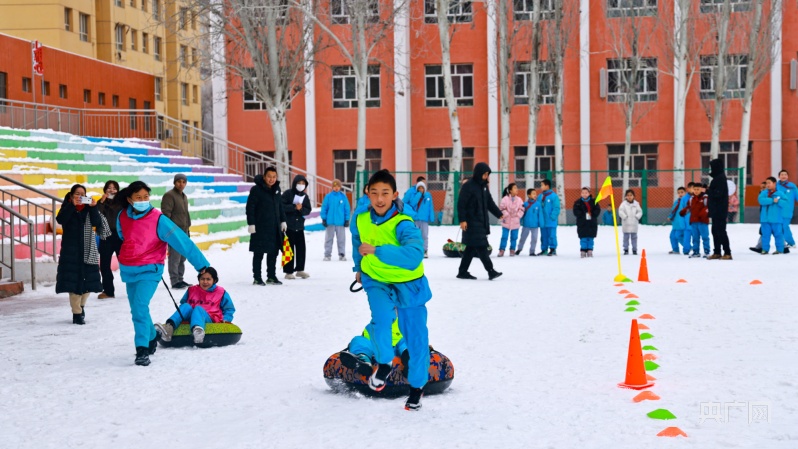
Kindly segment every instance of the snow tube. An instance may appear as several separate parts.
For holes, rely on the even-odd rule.
[[[355,391],[368,396],[383,397],[393,397],[406,396],[409,392],[410,386],[406,377],[406,370],[400,357],[394,357],[393,366],[385,387],[380,393],[369,388],[367,378],[342,365],[339,357],[339,353],[335,353],[328,358],[324,366],[324,378],[329,387],[336,392],[350,392]],[[424,395],[432,395],[441,393],[449,387],[454,377],[454,368],[450,358],[430,347],[430,362],[428,382],[424,388]]]
[[[217,346],[222,346],[233,345],[240,341],[242,334],[241,328],[231,323],[207,323],[205,329],[205,335],[203,343],[195,346],[205,348]],[[174,332],[172,339],[168,342],[162,341],[159,333],[158,340],[159,344],[164,347],[179,347],[194,346],[193,336],[188,323],[182,323]]]
[[[450,241],[443,245],[443,250],[444,254],[448,257],[458,258],[462,257],[462,254],[466,247],[466,245],[460,242]],[[489,244],[488,248],[489,256],[492,252],[492,248]]]

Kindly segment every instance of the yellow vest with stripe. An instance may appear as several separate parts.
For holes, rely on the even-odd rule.
[[[399,328],[398,323],[398,319],[395,319],[392,324],[392,346],[396,346],[397,344],[403,337]],[[370,336],[367,329],[364,329],[362,336],[370,340]]]
[[[378,247],[387,245],[400,246],[396,233],[396,228],[402,221],[414,221],[409,217],[402,214],[397,214],[379,225],[373,223],[370,214],[370,210],[357,215],[357,225],[361,242],[373,245]],[[361,259],[361,271],[376,281],[387,283],[403,283],[421,278],[424,274],[423,263],[419,264],[415,269],[411,270],[382,262],[374,255],[368,254]]]

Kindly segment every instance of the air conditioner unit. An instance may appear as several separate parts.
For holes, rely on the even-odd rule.
[[[798,89],[798,62],[793,58],[790,62],[790,75],[789,82],[790,90],[794,90]]]
[[[606,98],[607,96],[607,71],[603,68],[601,68],[599,74],[600,78],[599,91],[600,98]]]

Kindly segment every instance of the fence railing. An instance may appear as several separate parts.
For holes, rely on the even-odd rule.
[[[41,239],[36,239],[35,243],[31,248],[31,258],[35,259],[37,253],[52,257],[53,261],[57,261],[58,254],[57,249],[57,228],[55,218],[56,212],[64,200],[6,176],[0,174],[0,179],[10,184],[15,185],[36,195],[19,195],[10,189],[0,189],[0,204],[13,210],[30,220],[34,233],[41,235]]]
[[[684,170],[630,170],[629,188],[633,191],[643,210],[642,224],[660,225],[669,224],[667,219],[675,200],[675,181],[678,173],[684,179],[684,183],[693,182],[709,183],[710,179],[707,169],[686,169]],[[563,208],[570,212],[572,204],[581,196],[581,187],[590,187],[594,197],[608,175],[611,176],[617,207],[623,199],[622,182],[623,171],[596,170],[592,171],[563,171],[564,188],[560,189],[556,184],[557,172],[552,171],[532,172],[492,172],[500,179],[506,179],[519,187],[519,196],[526,198],[527,178],[531,179],[533,184],[529,188],[540,189],[541,181],[545,179],[551,180],[553,189],[564,195]],[[444,172],[402,171],[393,173],[397,180],[406,181],[406,185],[414,186],[417,176],[424,176],[427,180],[427,190],[431,193],[436,212],[443,209],[446,189],[449,182],[449,174],[453,175],[455,182],[461,183],[471,177],[472,172]],[[372,172],[365,171],[357,173],[356,188],[359,197]],[[727,168],[725,176],[737,186],[742,175],[742,168]],[[740,200],[739,221],[743,222],[745,218],[745,191],[737,187],[735,194]],[[459,186],[454,187],[454,223],[458,220],[456,206],[459,193]],[[566,222],[571,223],[576,220],[571,213],[566,212]],[[586,176],[589,181],[588,185],[581,184]],[[496,189],[501,192],[505,186]],[[500,198],[494,198],[498,205]],[[400,198],[405,193],[400,191]]]
[[[13,209],[3,204],[0,204],[0,265],[6,267],[10,270],[10,279],[13,283],[17,280],[16,253],[15,249],[16,245],[27,246],[31,252],[31,286],[32,290],[36,290],[36,266],[35,259],[36,237],[33,222]],[[23,224],[27,231],[24,237],[22,232]],[[22,238],[27,236],[27,240]]]

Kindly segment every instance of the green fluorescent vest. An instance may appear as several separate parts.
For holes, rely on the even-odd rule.
[[[396,346],[397,344],[403,337],[399,329],[398,323],[398,319],[394,319],[392,326],[392,346]],[[367,329],[364,329],[362,336],[370,340],[370,337]]]
[[[396,234],[396,226],[403,221],[413,221],[406,215],[398,214],[379,225],[374,224],[371,219],[369,210],[358,215],[357,220],[357,225],[362,243],[367,243],[377,247],[387,245],[400,246]],[[410,270],[387,264],[379,260],[376,255],[365,255],[361,261],[361,270],[374,280],[385,283],[402,283],[421,278],[424,274],[423,263],[419,264],[415,269]]]

